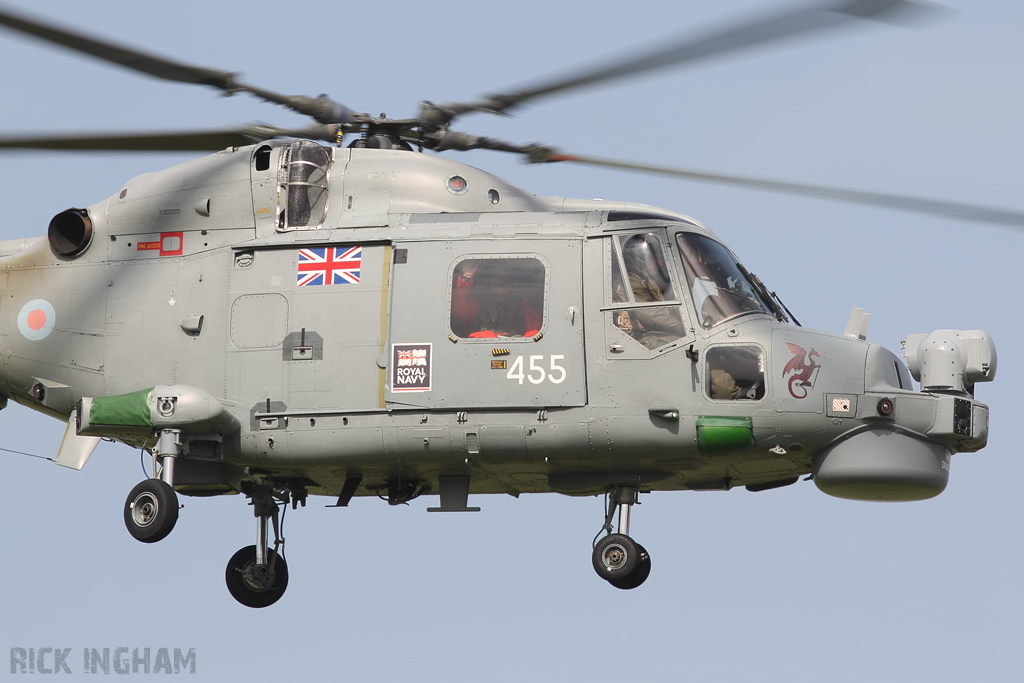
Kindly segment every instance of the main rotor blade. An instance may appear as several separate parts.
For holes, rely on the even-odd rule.
[[[889,194],[843,189],[798,183],[782,182],[736,175],[713,173],[679,168],[642,164],[591,157],[556,153],[549,148],[535,147],[528,153],[531,162],[556,162],[565,161],[680,177],[693,180],[844,202],[854,204],[875,206],[916,213],[938,216],[949,219],[982,222],[1024,228],[1024,212],[996,209],[982,206]]]
[[[321,123],[350,123],[358,116],[346,107],[330,100],[324,94],[316,98],[283,95],[243,84],[236,80],[236,74],[219,70],[193,66],[148,54],[129,48],[12,13],[0,6],[0,24],[10,28],[118,65],[165,80],[209,86],[230,94],[237,92],[248,92],[260,98],[286,107],[300,113],[311,116]]]
[[[280,129],[268,126],[256,125],[237,129],[213,131],[161,132],[122,134],[118,133],[67,137],[28,137],[0,138],[0,149],[25,149],[71,151],[214,151],[253,144],[267,139],[283,137],[312,138],[333,141],[337,130],[336,126],[315,126],[307,129],[293,130]]]
[[[449,121],[456,116],[473,111],[501,113],[512,107],[542,96],[611,80],[647,71],[694,61],[751,47],[798,36],[864,19],[886,19],[910,10],[923,11],[928,7],[914,0],[844,0],[840,3],[788,11],[696,38],[687,38],[638,57],[625,60],[619,63],[557,79],[511,93],[490,95],[480,102],[442,104],[437,107],[450,116]]]

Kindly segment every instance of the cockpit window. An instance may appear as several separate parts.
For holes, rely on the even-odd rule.
[[[688,232],[678,232],[676,236],[689,290],[697,313],[703,327],[708,328],[735,316],[754,312],[772,315],[770,307],[762,300],[730,251],[721,244],[705,236]]]
[[[708,369],[705,389],[709,397],[714,400],[759,400],[765,396],[765,370],[764,353],[759,347],[750,345],[712,347],[705,352]]]
[[[660,242],[652,233],[620,236],[621,252],[634,299],[638,302],[670,301],[675,299],[662,248]]]
[[[616,249],[612,253],[612,303],[623,304],[623,310],[611,310],[611,324],[648,349],[653,350],[673,343],[686,336],[686,329],[680,313],[680,305],[673,288],[661,242],[655,233],[617,235]]]
[[[450,329],[457,337],[475,339],[512,338],[534,338],[541,332],[544,324],[544,307],[547,269],[539,258],[526,256],[504,257],[480,256],[461,260],[452,271],[450,307]]]
[[[630,302],[630,299],[622,276],[622,272],[617,258],[613,258],[612,263],[612,290],[613,302],[618,303]]]
[[[326,216],[328,192],[328,170],[331,163],[330,152],[320,145],[309,141],[297,140],[282,151],[279,178],[278,230],[311,229],[319,227]]]

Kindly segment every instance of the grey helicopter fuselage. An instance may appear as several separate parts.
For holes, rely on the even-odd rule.
[[[442,157],[392,150],[329,148],[309,142],[279,141],[224,151],[130,181],[106,201],[55,217],[48,238],[0,243],[2,337],[0,394],[67,422],[73,435],[108,437],[154,450],[159,432],[172,429],[180,446],[172,485],[180,493],[204,495],[245,491],[246,481],[341,497],[383,494],[396,503],[423,492],[442,493],[442,509],[465,507],[457,492],[445,502],[445,484],[475,493],[547,492],[592,496],[617,486],[648,490],[725,490],[743,484],[755,491],[789,484],[811,472],[826,493],[860,499],[909,500],[935,496],[945,488],[951,453],[981,449],[987,441],[988,408],[973,399],[973,383],[994,377],[995,351],[985,334],[942,331],[922,339],[915,375],[940,353],[952,359],[953,377],[915,392],[907,366],[854,327],[842,335],[808,330],[780,320],[776,306],[744,281],[751,302],[723,303],[716,318],[702,309],[743,278],[699,274],[706,261],[688,248],[728,253],[705,226],[678,213],[636,204],[535,196],[486,172]],[[520,329],[471,330],[491,304],[460,287],[485,288],[487,275],[516,281],[511,314]],[[626,250],[634,237],[658,252],[660,300],[640,295]],[[651,335],[653,315],[671,319],[667,328]]]

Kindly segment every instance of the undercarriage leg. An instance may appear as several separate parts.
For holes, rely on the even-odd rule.
[[[253,497],[254,514],[257,520],[256,565],[261,566],[272,565],[277,557],[277,552],[284,542],[280,535],[279,529],[280,509],[272,495],[268,493],[257,493]],[[273,523],[274,537],[273,547],[274,557],[270,557],[271,549],[268,544],[268,521]]]
[[[155,455],[161,466],[160,477],[164,482],[173,487],[174,483],[174,467],[176,458],[179,454],[181,442],[180,437],[180,431],[176,430],[167,429],[161,431],[158,438]]]
[[[619,506],[619,518],[618,533],[629,536],[629,523],[630,505],[622,502]]]
[[[261,515],[257,517],[257,532],[256,555],[256,565],[260,567],[269,565],[267,559],[268,527],[267,522],[269,518]]]

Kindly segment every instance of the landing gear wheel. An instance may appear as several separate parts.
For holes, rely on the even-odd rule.
[[[282,597],[288,584],[288,574],[287,565],[283,557],[277,555],[275,551],[267,549],[267,566],[256,566],[256,545],[251,545],[241,549],[232,556],[227,565],[225,576],[227,587],[232,596],[240,603],[250,608],[262,608],[272,605]]]
[[[637,544],[639,551],[639,559],[636,567],[631,575],[620,579],[609,579],[609,583],[613,586],[620,589],[627,590],[636,588],[643,584],[649,576],[651,571],[651,559],[645,548],[641,545]]]
[[[127,497],[124,509],[124,520],[129,533],[137,540],[147,543],[155,543],[166,537],[173,529],[178,518],[178,503],[176,495],[172,487],[160,479],[147,479],[134,487]]]
[[[610,534],[601,539],[594,548],[592,558],[594,569],[600,577],[608,581],[621,580],[631,576],[637,567],[640,559],[639,546],[628,536],[621,534]]]

